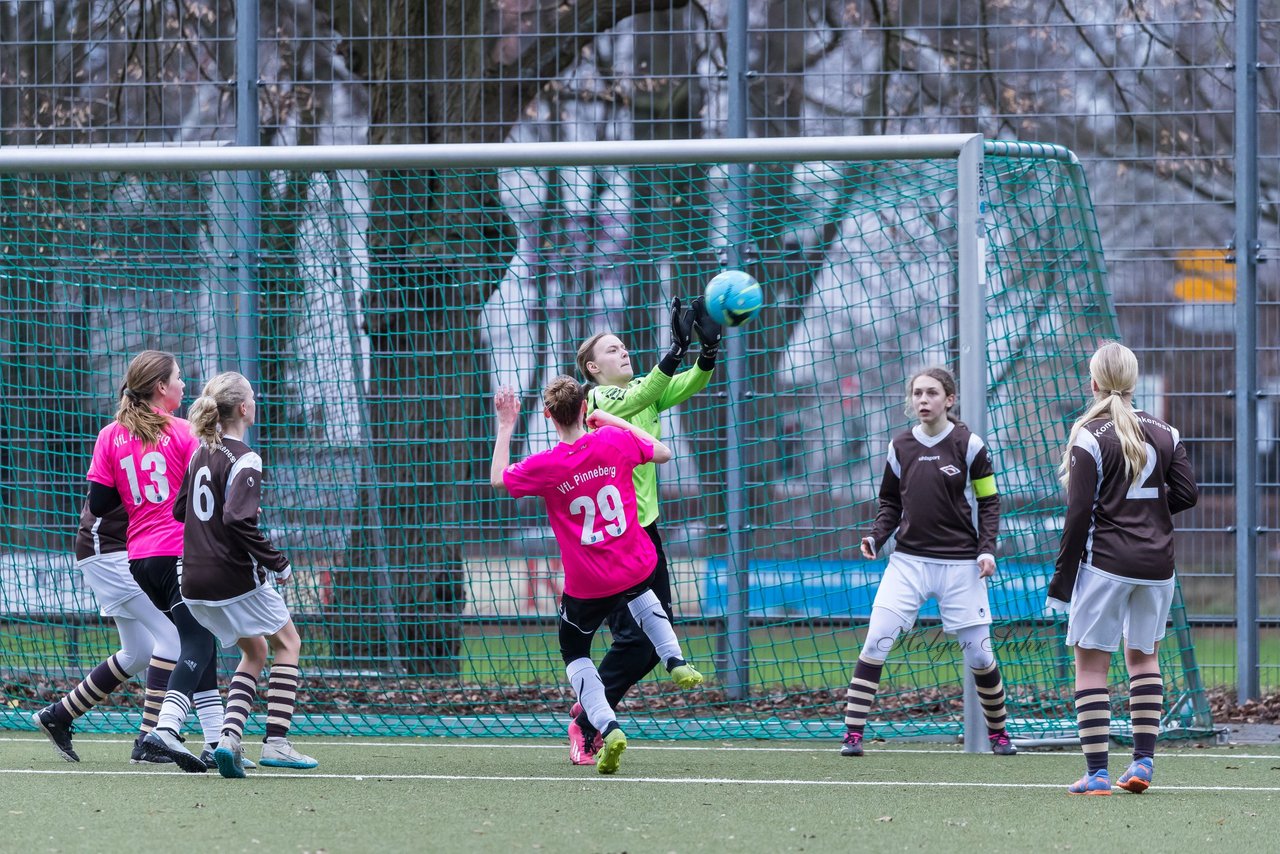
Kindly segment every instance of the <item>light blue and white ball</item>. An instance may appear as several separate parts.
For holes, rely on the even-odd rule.
[[[706,307],[711,317],[725,327],[735,327],[743,325],[757,314],[763,305],[763,291],[756,279],[747,273],[739,270],[725,270],[713,277],[707,284],[704,295]]]

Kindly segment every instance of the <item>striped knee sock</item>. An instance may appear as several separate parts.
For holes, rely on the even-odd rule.
[[[191,708],[191,700],[184,692],[173,690],[168,690],[165,695],[155,728],[168,730],[176,734],[181,732]]]
[[[173,660],[153,656],[150,660],[146,673],[146,682],[142,720],[139,733],[144,735],[152,730],[156,725],[169,680],[176,664]]]
[[[849,731],[862,733],[864,729],[871,705],[877,693],[884,662],[870,661],[860,656],[858,660],[846,694],[845,724]]]
[[[1107,688],[1078,690],[1075,695],[1078,729],[1082,747],[1090,775],[1106,768],[1108,759],[1108,746],[1110,723],[1110,702]]]
[[[1153,758],[1162,715],[1163,697],[1163,681],[1160,672],[1150,672],[1131,676],[1129,703],[1133,736],[1133,759]]]
[[[54,714],[62,723],[68,724],[102,702],[129,677],[120,665],[117,653],[97,665],[91,672],[53,707]]]
[[[254,674],[237,669],[228,686],[227,701],[223,733],[242,737],[245,724],[256,695],[256,678]]]
[[[988,668],[981,670],[976,668],[972,670],[978,695],[981,703],[989,735],[994,735],[1004,730],[1006,726],[1006,697],[1000,672],[997,663],[993,662]]]
[[[268,711],[266,725],[266,738],[286,737],[289,731],[296,700],[296,695],[300,679],[300,672],[297,665],[273,663],[270,669],[267,699]]]

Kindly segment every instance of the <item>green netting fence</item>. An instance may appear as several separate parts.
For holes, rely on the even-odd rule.
[[[1002,665],[1015,737],[1072,737],[1072,672],[1062,622],[1042,618],[1043,593],[1057,548],[1061,498],[1053,470],[1070,422],[1085,400],[1086,356],[1116,329],[1085,179],[1072,154],[1056,146],[986,142],[980,229],[960,229],[955,157],[796,156],[800,141],[776,140],[722,159],[713,142],[681,160],[658,144],[589,148],[506,146],[481,166],[455,166],[419,153],[398,161],[374,148],[363,162],[274,149],[270,162],[232,150],[184,152],[181,163],[144,150],[49,153],[47,169],[0,160],[0,427],[0,725],[16,728],[116,648],[116,636],[74,568],[71,548],[94,435],[113,413],[127,360],[146,347],[178,353],[191,397],[217,370],[238,369],[257,378],[260,407],[255,439],[266,464],[264,526],[297,568],[286,594],[305,642],[296,732],[308,734],[562,735],[571,700],[555,642],[559,563],[540,505],[494,496],[488,484],[492,389],[512,384],[528,398],[514,450],[521,457],[556,441],[533,402],[546,379],[572,370],[575,345],[598,329],[618,332],[640,371],[652,369],[665,345],[665,303],[694,295],[726,263],[742,264],[765,285],[767,306],[750,326],[730,334],[712,385],[663,419],[678,460],[663,469],[661,529],[671,561],[678,627],[690,657],[710,678],[706,689],[683,695],[654,673],[624,703],[628,733],[658,737],[839,736],[844,694],[884,562],[859,560],[855,546],[872,519],[888,435],[904,426],[904,379],[926,363],[958,364],[960,245],[971,238],[984,256],[987,424],[1003,501],[1000,570],[991,587],[996,653]],[[870,726],[872,736],[955,737],[962,729],[962,659],[926,608],[921,625],[894,648]],[[1180,598],[1162,657],[1168,679],[1166,727],[1172,734],[1210,728]],[[130,685],[80,722],[82,730],[126,731],[136,725],[142,690]]]

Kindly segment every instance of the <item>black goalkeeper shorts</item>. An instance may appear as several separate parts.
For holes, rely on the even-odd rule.
[[[131,575],[142,590],[159,610],[168,614],[174,606],[182,602],[178,570],[179,556],[153,556],[129,561]]]

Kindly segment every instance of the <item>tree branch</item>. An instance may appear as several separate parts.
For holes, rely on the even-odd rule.
[[[577,60],[582,47],[627,18],[641,14],[678,10],[690,5],[691,0],[621,0],[609,3],[598,3],[593,0],[571,0],[560,5],[558,15],[541,26],[538,34],[527,42],[513,60],[505,63],[490,62],[484,77],[511,86],[516,97],[510,101],[504,101],[504,112],[519,114],[547,83],[556,78]]]

